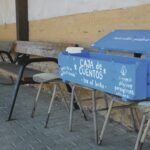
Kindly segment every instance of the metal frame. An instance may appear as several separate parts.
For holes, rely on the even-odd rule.
[[[72,92],[71,93],[70,109],[69,120],[69,131],[72,131],[72,127],[73,113],[73,105],[75,101],[79,107],[81,113],[86,121],[87,121],[87,118],[85,113],[79,100],[79,99],[76,94],[75,89],[75,85],[71,85]]]
[[[94,133],[95,143],[98,144],[98,134],[97,119],[97,115],[96,102],[97,104],[96,95],[96,90],[88,88],[85,88],[92,91],[92,107],[93,121],[93,125]],[[74,84],[71,85],[72,87],[71,101],[70,104],[70,110],[69,125],[69,131],[72,131],[72,127],[73,113],[73,102],[75,96],[76,100],[78,100],[77,104],[78,102],[79,104],[79,100],[76,95],[75,90],[76,85]],[[83,112],[83,108],[82,110],[82,111],[85,116],[84,110]],[[86,120],[86,119],[84,116],[85,120]]]
[[[145,114],[144,114],[142,118],[142,119],[139,132],[138,135],[134,149],[135,150],[142,150],[145,139],[148,132],[148,130],[150,127],[150,118],[147,118]],[[144,129],[144,127],[145,123],[146,125]]]
[[[112,109],[128,108],[130,108],[130,111],[131,113],[133,126],[136,132],[138,129],[138,128],[136,124],[136,120],[134,116],[134,113],[132,107],[137,104],[135,102],[125,105],[124,105],[113,107],[113,105],[116,100],[115,101],[115,96],[113,96],[110,102],[107,113],[105,117],[105,118],[102,128],[101,132],[99,136],[99,139],[98,144],[102,144],[103,139],[105,130],[106,130],[106,125],[107,127],[108,122]],[[105,98],[107,98],[106,96]]]
[[[96,94],[95,96],[96,90],[94,89],[87,88],[85,89],[92,90],[92,106],[93,122],[94,133],[95,143],[98,144],[102,144],[102,142],[105,130],[106,130],[106,126],[107,126],[110,115],[112,109],[119,109],[126,108],[130,108],[131,115],[132,117],[132,121],[135,131],[137,131],[136,120],[134,116],[134,114],[132,106],[136,104],[135,102],[125,105],[115,106],[113,108],[113,105],[115,101],[115,97],[113,97],[108,106],[108,99],[106,93],[104,97],[104,98],[106,106],[106,108],[97,109],[96,106],[97,105],[96,102],[97,102],[96,99]],[[97,116],[97,111],[104,111],[107,110],[107,112],[103,126],[100,134],[98,138]],[[69,131],[72,131],[72,127],[73,113],[73,101],[75,94],[75,89],[76,85],[74,84],[72,84],[72,90],[70,106],[70,110],[69,125]],[[84,88],[83,86],[82,88]]]
[[[29,58],[29,56],[24,54],[24,55],[19,56],[21,57],[17,57],[19,58],[15,61],[18,62],[19,67],[20,66],[18,74],[18,77],[15,84],[12,96],[12,103],[9,114],[8,119],[8,121],[12,120],[12,114],[15,106],[17,94],[18,94],[19,88],[21,84],[29,84],[33,83],[32,84],[36,83],[37,85],[37,83],[33,81],[27,82],[22,80],[22,79],[26,66],[29,64],[37,62],[51,61],[56,63],[58,62],[56,58]]]
[[[14,61],[10,54],[11,53],[9,53],[5,51],[0,51],[0,56],[3,62],[6,62],[5,57],[4,59],[3,55],[6,55],[10,62],[13,63],[14,63]]]
[[[57,58],[52,57],[48,58],[44,57],[46,58],[37,57],[39,58],[30,58],[30,56],[25,54],[21,55],[23,54],[18,54],[16,59],[15,62],[20,66],[17,79],[15,84],[12,96],[12,102],[8,118],[8,121],[13,120],[12,117],[12,116],[14,109],[16,101],[17,96],[20,86],[20,85],[27,84],[39,84],[39,83],[32,81],[34,80],[23,81],[22,78],[25,70],[27,66],[28,65],[32,63],[41,62],[53,62],[58,63],[58,62]],[[69,86],[71,85],[66,84],[67,89],[70,94],[72,91],[71,87]],[[78,104],[77,104],[74,99],[74,105],[75,109],[78,109],[79,108]]]
[[[46,82],[47,83],[52,83],[53,85],[52,95],[49,106],[48,111],[48,112],[45,124],[45,128],[47,128],[49,120],[51,114],[51,110],[55,99],[57,88],[59,88],[61,96],[62,96],[62,99],[64,103],[67,110],[68,112],[69,110],[69,108],[66,102],[65,97],[63,93],[59,84],[60,80],[58,79],[59,80],[55,79],[57,80]],[[34,101],[34,104],[31,115],[32,119],[34,116],[35,112],[39,98],[40,93],[43,85],[45,83],[41,82],[43,83],[40,83],[38,91],[36,97]]]

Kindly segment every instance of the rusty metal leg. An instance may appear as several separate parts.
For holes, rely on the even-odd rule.
[[[73,111],[73,107],[74,97],[75,85],[73,85],[72,88],[71,100],[70,105],[70,111],[69,124],[69,131],[72,131],[72,119]]]
[[[97,118],[96,105],[96,92],[94,89],[92,92],[92,98],[93,108],[92,106],[93,110],[92,108],[93,114],[93,119],[94,129],[95,139],[95,143],[98,144],[98,135],[97,122]]]
[[[112,108],[114,100],[112,99],[109,105],[108,111],[106,115],[105,120],[103,125],[102,130],[100,135],[98,144],[102,144],[102,142],[104,134],[108,121],[108,119],[109,119]]]
[[[53,90],[51,99],[48,110],[47,120],[46,118],[45,128],[47,128],[48,123],[50,116],[52,107],[56,94],[57,85],[55,84],[54,83]]]
[[[139,149],[137,150],[142,150],[143,145],[147,134],[148,132],[148,130],[150,126],[150,118],[147,123],[142,136],[139,144]]]
[[[36,111],[37,104],[41,90],[43,84],[42,82],[39,86],[38,92],[37,93],[35,101],[34,99],[34,104],[31,115],[32,119],[34,117],[35,109]]]
[[[25,67],[24,65],[21,65],[19,70],[18,77],[17,81],[16,81],[13,93],[12,98],[12,103],[10,111],[8,118],[8,121],[12,120],[11,119],[14,108],[16,101],[16,99],[18,92],[21,82],[21,81]]]
[[[141,137],[143,133],[144,126],[146,119],[145,115],[143,115],[142,121],[140,127],[138,135],[134,149],[134,150],[138,150],[139,145],[141,138]]]
[[[88,120],[86,115],[83,109],[79,99],[77,96],[75,90],[74,93],[75,99],[79,107],[81,113],[86,121]]]

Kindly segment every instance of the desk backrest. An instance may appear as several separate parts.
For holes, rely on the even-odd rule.
[[[75,46],[75,44],[67,43],[62,43],[46,42],[39,42],[23,41],[17,41],[16,43],[15,52],[21,53],[24,54],[34,55],[38,56],[47,57],[57,57],[59,52],[65,49],[66,47],[71,46]]]
[[[9,53],[13,50],[14,46],[14,42],[12,41],[0,41],[0,52],[4,52]]]

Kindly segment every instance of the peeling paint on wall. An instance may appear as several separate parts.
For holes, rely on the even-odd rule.
[[[123,8],[140,5],[150,3],[150,0],[112,0],[114,1],[110,0],[30,0],[28,1],[29,9],[29,20],[38,20],[55,17],[69,15],[80,13],[90,12],[102,10],[109,10],[119,8]],[[0,24],[14,23],[15,21],[15,0],[0,0]]]

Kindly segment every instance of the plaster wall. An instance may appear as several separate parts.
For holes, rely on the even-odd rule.
[[[110,10],[118,8],[123,8],[141,5],[144,4],[149,4],[150,2],[150,0],[123,0],[125,1],[119,0],[73,0],[48,0],[28,0],[29,14],[29,20],[37,20],[50,18],[75,14],[89,12],[104,10]],[[0,24],[4,24],[15,23],[15,0],[0,0]]]

